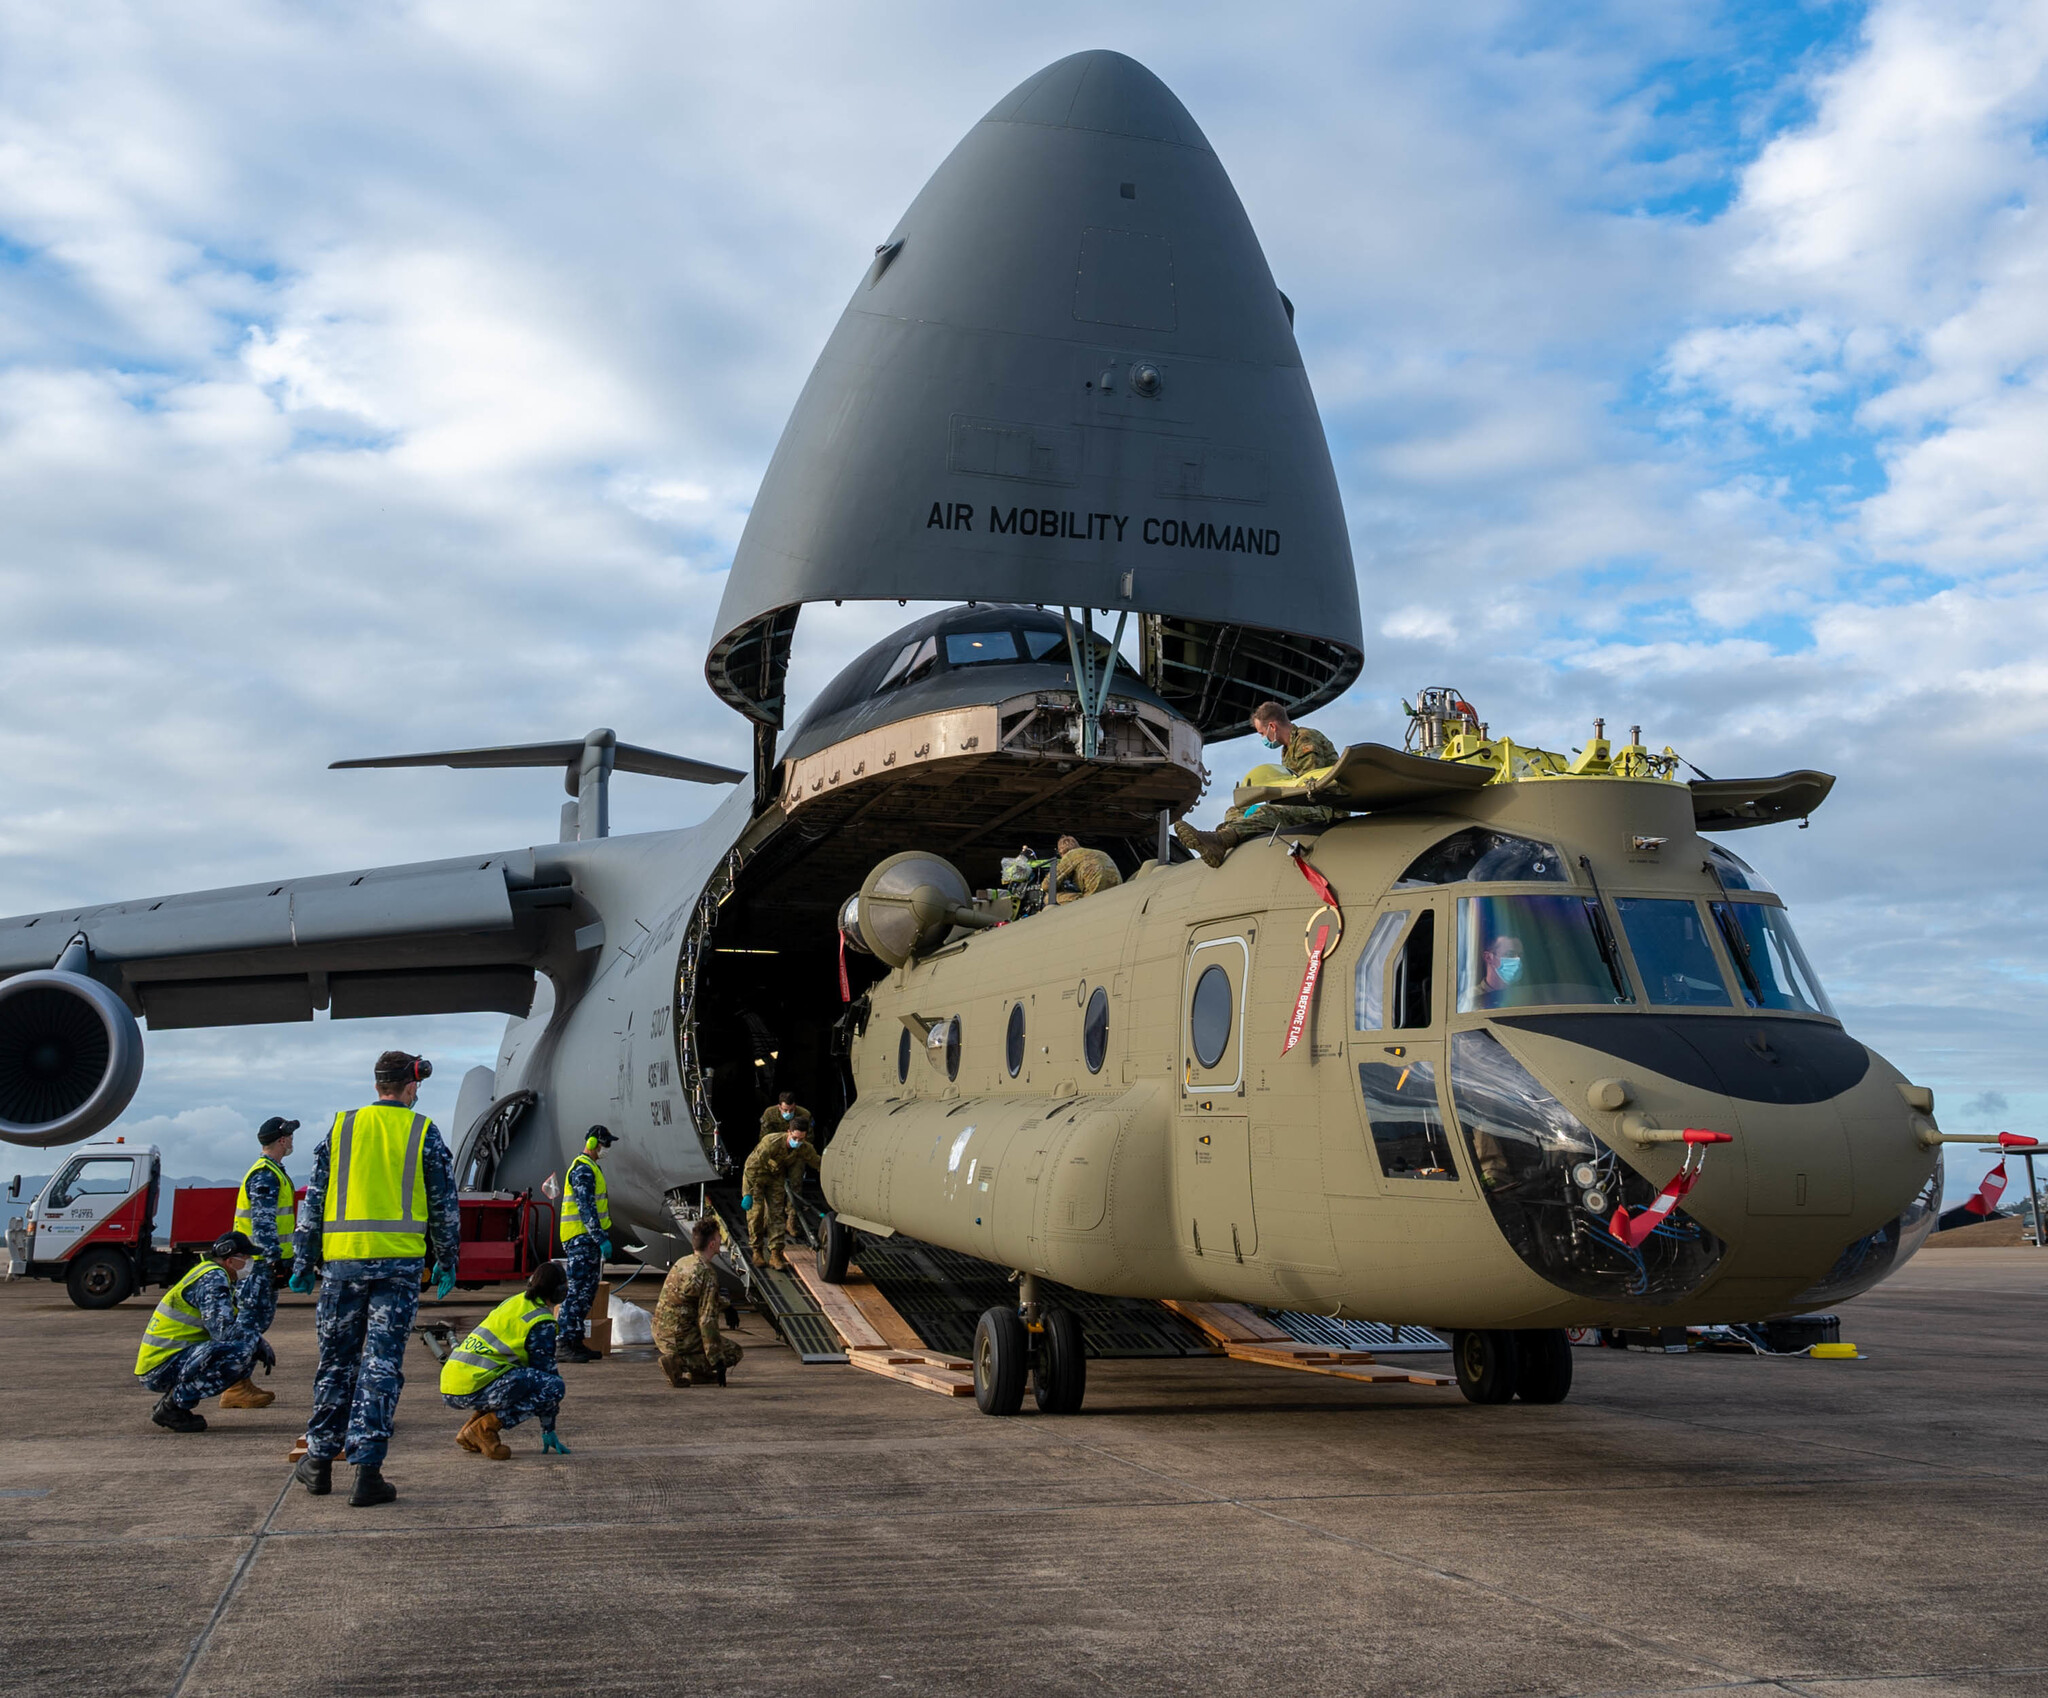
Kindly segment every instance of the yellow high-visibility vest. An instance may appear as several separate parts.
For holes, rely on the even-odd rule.
[[[381,1103],[338,1115],[330,1135],[328,1181],[323,1206],[323,1256],[326,1261],[424,1257],[429,1209],[422,1153],[429,1118],[401,1105]]]
[[[242,1182],[233,1219],[233,1228],[256,1242],[252,1229],[254,1216],[249,1190],[249,1181],[257,1172],[267,1168],[276,1175],[279,1186],[275,1223],[280,1260],[291,1260],[294,1255],[293,1235],[296,1222],[296,1198],[292,1182],[280,1163],[266,1155],[258,1160],[246,1173]]]
[[[204,1259],[180,1278],[157,1304],[143,1336],[134,1372],[142,1377],[191,1345],[207,1341],[211,1337],[196,1306],[186,1295],[189,1288],[210,1272],[220,1272],[232,1282],[232,1278],[219,1263]]]
[[[594,1228],[584,1223],[574,1191],[565,1182],[560,1235],[564,1246],[587,1231],[595,1230],[601,1235],[609,1236],[611,1224],[608,1205],[608,1187],[602,1168],[586,1154],[579,1154],[569,1165],[567,1175],[571,1177],[578,1165],[588,1167],[594,1176],[595,1195],[598,1217]]]
[[[458,1395],[479,1391],[515,1366],[529,1365],[528,1338],[536,1324],[554,1319],[553,1310],[521,1292],[499,1304],[456,1348],[441,1368],[440,1389],[443,1394]]]

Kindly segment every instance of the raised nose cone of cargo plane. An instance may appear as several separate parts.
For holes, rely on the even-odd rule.
[[[779,725],[790,640],[802,604],[827,598],[1009,601],[1137,614],[1146,682],[1211,737],[1236,734],[1257,701],[1271,696],[1305,709],[1332,699],[1359,674],[1362,642],[1353,563],[1328,449],[1283,297],[1221,162],[1179,100],[1139,63],[1098,50],[1060,60],[1011,91],[956,147],[875,252],[795,406],[753,507],[722,602],[706,675],[721,697],[765,726]]]

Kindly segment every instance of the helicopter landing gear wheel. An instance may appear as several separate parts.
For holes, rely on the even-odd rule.
[[[1042,1311],[1042,1324],[1033,1376],[1034,1397],[1039,1411],[1048,1414],[1071,1414],[1079,1411],[1084,1398],[1086,1382],[1086,1358],[1084,1337],[1078,1319],[1071,1311],[1051,1307]]]
[[[1520,1359],[1516,1395],[1525,1403],[1552,1404],[1564,1401],[1571,1387],[1574,1367],[1571,1344],[1564,1329],[1534,1329],[1514,1334]]]
[[[1516,1333],[1502,1330],[1461,1330],[1454,1332],[1452,1342],[1455,1372],[1459,1388],[1468,1401],[1477,1404],[1504,1404],[1514,1399],[1520,1381],[1520,1355]]]
[[[976,1404],[985,1415],[1014,1416],[1020,1409],[1029,1363],[1029,1335],[1019,1314],[1012,1308],[993,1307],[982,1313],[975,1334],[973,1363]]]
[[[856,1238],[853,1230],[842,1223],[835,1212],[827,1212],[822,1219],[821,1247],[818,1263],[820,1274],[825,1282],[837,1285],[845,1282]]]

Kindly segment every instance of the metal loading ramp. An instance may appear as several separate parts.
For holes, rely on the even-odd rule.
[[[802,1280],[792,1272],[777,1271],[752,1258],[738,1185],[729,1183],[707,1186],[703,1205],[719,1219],[724,1240],[722,1258],[738,1273],[755,1308],[766,1315],[786,1344],[806,1363],[845,1363],[848,1359],[840,1337]]]

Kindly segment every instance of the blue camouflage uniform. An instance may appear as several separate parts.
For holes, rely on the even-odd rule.
[[[529,1365],[511,1367],[474,1393],[443,1394],[446,1404],[456,1409],[497,1414],[501,1428],[510,1429],[531,1416],[538,1416],[542,1431],[552,1431],[567,1387],[556,1366],[557,1323],[552,1320],[537,1321],[525,1339]]]
[[[274,1320],[277,1298],[277,1269],[282,1258],[288,1273],[294,1245],[279,1246],[275,1220],[280,1188],[276,1174],[265,1165],[252,1170],[245,1182],[250,1202],[251,1214],[247,1235],[255,1246],[266,1278],[256,1279],[257,1264],[253,1264],[243,1283],[250,1289],[244,1312],[247,1320],[257,1333],[265,1333]]]
[[[558,1309],[559,1336],[563,1346],[582,1344],[586,1335],[588,1318],[602,1274],[604,1232],[601,1226],[595,1179],[589,1164],[571,1163],[565,1181],[581,1213],[585,1230],[564,1243],[562,1257],[568,1277],[568,1291]]]
[[[257,1288],[270,1288],[267,1265],[254,1261],[239,1283],[218,1263],[185,1288],[185,1297],[197,1311],[209,1337],[182,1350],[138,1378],[151,1393],[167,1394],[173,1406],[190,1412],[198,1403],[250,1376],[258,1359],[260,1330],[248,1323],[248,1311]]]
[[[319,1143],[295,1235],[297,1268],[320,1274],[316,1312],[319,1361],[314,1388],[314,1411],[306,1433],[308,1457],[328,1462],[343,1452],[354,1466],[381,1465],[387,1452],[404,1378],[401,1365],[419,1300],[423,1261],[418,1256],[326,1261],[323,1254],[323,1215],[330,1174],[331,1133]],[[429,1120],[420,1153],[428,1207],[427,1244],[436,1267],[456,1267],[461,1219],[452,1157],[437,1128]]]

